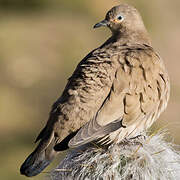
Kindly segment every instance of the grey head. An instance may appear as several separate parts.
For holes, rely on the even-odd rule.
[[[108,27],[112,32],[113,35],[119,37],[130,38],[131,40],[131,37],[133,41],[138,40],[144,42],[146,42],[146,44],[150,44],[150,40],[146,29],[144,25],[143,21],[139,12],[133,7],[127,4],[122,4],[118,6],[116,6],[114,7],[107,12],[105,19],[98,23],[94,25],[94,28],[98,28],[104,26]]]

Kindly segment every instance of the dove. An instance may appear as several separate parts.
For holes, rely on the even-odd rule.
[[[147,130],[166,108],[168,102],[170,90],[170,84],[168,74],[162,59],[152,47],[150,38],[144,24],[140,14],[135,8],[127,4],[121,4],[114,7],[107,12],[105,19],[95,25],[94,28],[105,27],[109,28],[112,35],[99,47],[90,52],[77,66],[71,77],[69,79],[62,94],[59,98],[53,105],[47,123],[35,141],[39,143],[33,152],[27,158],[20,168],[20,173],[29,177],[39,174],[43,169],[47,167],[58,153],[69,148],[75,148],[93,142],[103,145],[107,145],[120,142],[124,139],[134,138]]]

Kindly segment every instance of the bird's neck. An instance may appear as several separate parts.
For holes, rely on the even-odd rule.
[[[151,45],[151,43],[148,33],[144,28],[143,30],[139,30],[133,31],[135,30],[121,31],[115,32],[113,33],[111,38],[112,38],[117,42],[115,43],[121,44],[130,43],[137,44],[135,43],[140,44],[144,44]]]
[[[126,32],[120,32],[112,33],[112,35],[105,43],[100,46],[100,48],[104,48],[106,49],[114,47],[116,47],[126,44],[133,44],[131,45],[138,44],[145,44],[151,46],[151,42],[148,34],[146,30],[140,31],[135,30],[137,31],[135,31],[131,30],[133,31],[128,31],[128,33]]]

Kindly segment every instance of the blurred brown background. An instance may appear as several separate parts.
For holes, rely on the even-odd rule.
[[[0,101],[0,169],[1,179],[25,180],[27,178],[19,174],[19,167],[29,153],[33,150],[34,146],[33,142],[40,130],[45,124],[52,104],[60,95],[69,77],[77,64],[89,51],[103,43],[111,33],[103,28],[95,31],[92,27],[95,23],[104,18],[105,13],[108,9],[123,1],[113,0],[0,0]],[[176,143],[180,143],[180,108],[180,72],[179,68],[180,64],[180,0],[153,0],[149,1],[145,0],[123,0],[137,7],[141,13],[152,39],[154,48],[158,51],[163,58],[168,69],[171,80],[171,96],[168,108],[153,127],[166,126],[169,130]],[[43,173],[38,176],[30,179],[37,180],[41,180],[47,174]],[[47,173],[51,168],[56,166],[57,161],[52,166],[45,170]]]

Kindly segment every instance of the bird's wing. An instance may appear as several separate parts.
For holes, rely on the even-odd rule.
[[[69,140],[70,135],[73,131],[73,135],[85,124],[94,116],[102,104],[107,95],[112,84],[117,62],[112,60],[110,53],[105,51],[103,48],[97,48],[90,53],[80,62],[72,75],[68,80],[68,82],[60,98],[54,103],[47,123],[44,129],[40,133],[35,142],[39,141],[44,139],[52,133],[57,136],[58,142],[68,142],[63,140]],[[63,143],[59,143],[60,146]]]
[[[126,132],[126,134],[130,133],[139,127],[140,123],[144,123],[143,127],[145,128],[150,126],[153,122],[146,122],[156,118],[157,112],[162,111],[162,105],[166,103],[163,102],[164,97],[167,96],[168,77],[163,64],[161,60],[154,52],[151,48],[143,49],[137,48],[133,48],[133,49],[124,54],[124,56],[119,56],[118,60],[121,65],[117,70],[114,77],[113,83],[108,95],[105,99],[101,107],[96,114],[94,118],[84,125],[78,132],[75,137],[70,140],[69,145],[71,147],[76,147],[98,139],[104,137],[110,133],[115,131],[120,128],[124,128],[131,132]],[[129,126],[134,127],[129,130],[128,129]]]

